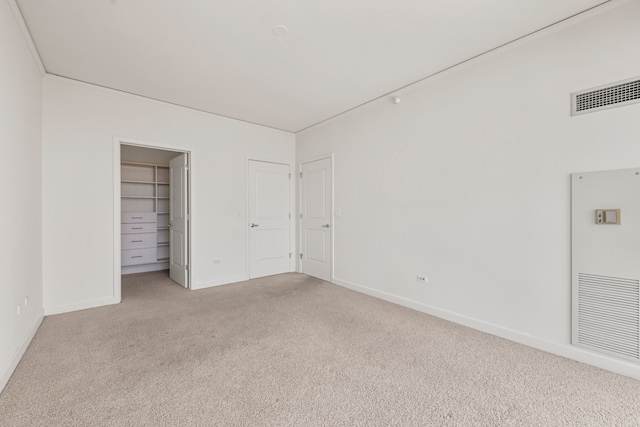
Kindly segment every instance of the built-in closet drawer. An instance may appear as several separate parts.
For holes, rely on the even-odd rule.
[[[157,212],[123,212],[121,215],[121,221],[123,224],[128,223],[157,223]]]
[[[121,237],[121,249],[134,249],[156,247],[157,245],[157,233],[145,233],[141,234],[123,234]]]
[[[122,250],[121,254],[121,265],[124,266],[153,263],[157,261],[157,248],[152,248],[132,249]]]
[[[140,223],[136,224],[135,223],[131,224],[121,224],[121,234],[138,233],[156,233],[157,229],[156,223]]]

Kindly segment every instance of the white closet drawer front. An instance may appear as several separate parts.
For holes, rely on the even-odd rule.
[[[157,246],[157,233],[146,233],[142,234],[123,234],[121,237],[121,249],[128,249],[149,248]]]
[[[156,223],[141,223],[137,224],[121,224],[121,234],[140,233],[156,233],[157,229]]]
[[[121,221],[124,225],[124,223],[144,223],[157,222],[157,212],[123,212],[121,215]]]
[[[124,266],[142,264],[152,263],[157,261],[157,248],[145,248],[143,249],[136,249],[122,250],[121,255],[121,265]]]

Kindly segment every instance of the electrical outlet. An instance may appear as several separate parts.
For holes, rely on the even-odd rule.
[[[215,264],[220,264],[221,262],[221,260],[219,259],[214,259],[213,262]]]
[[[426,275],[422,275],[418,274],[417,277],[417,281],[423,283],[427,283],[428,279]]]

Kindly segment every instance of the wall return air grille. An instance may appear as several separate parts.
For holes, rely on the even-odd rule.
[[[589,347],[628,359],[636,361],[640,360],[640,284],[638,280],[579,273],[578,278],[578,343],[583,346]]]
[[[571,93],[571,100],[572,104],[571,115],[578,115],[587,113],[636,103],[640,102],[640,77],[630,79],[599,87],[577,92]]]

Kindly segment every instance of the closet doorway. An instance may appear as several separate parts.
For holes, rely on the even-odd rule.
[[[190,287],[188,264],[189,256],[189,153],[156,147],[144,146],[118,141],[119,155],[119,181],[117,187],[120,191],[116,196],[120,204],[116,214],[119,223],[116,232],[119,238],[120,273],[118,279],[123,275],[154,271],[166,271],[168,276],[179,285],[186,288]],[[117,289],[115,293],[121,295],[121,280],[117,280]]]

